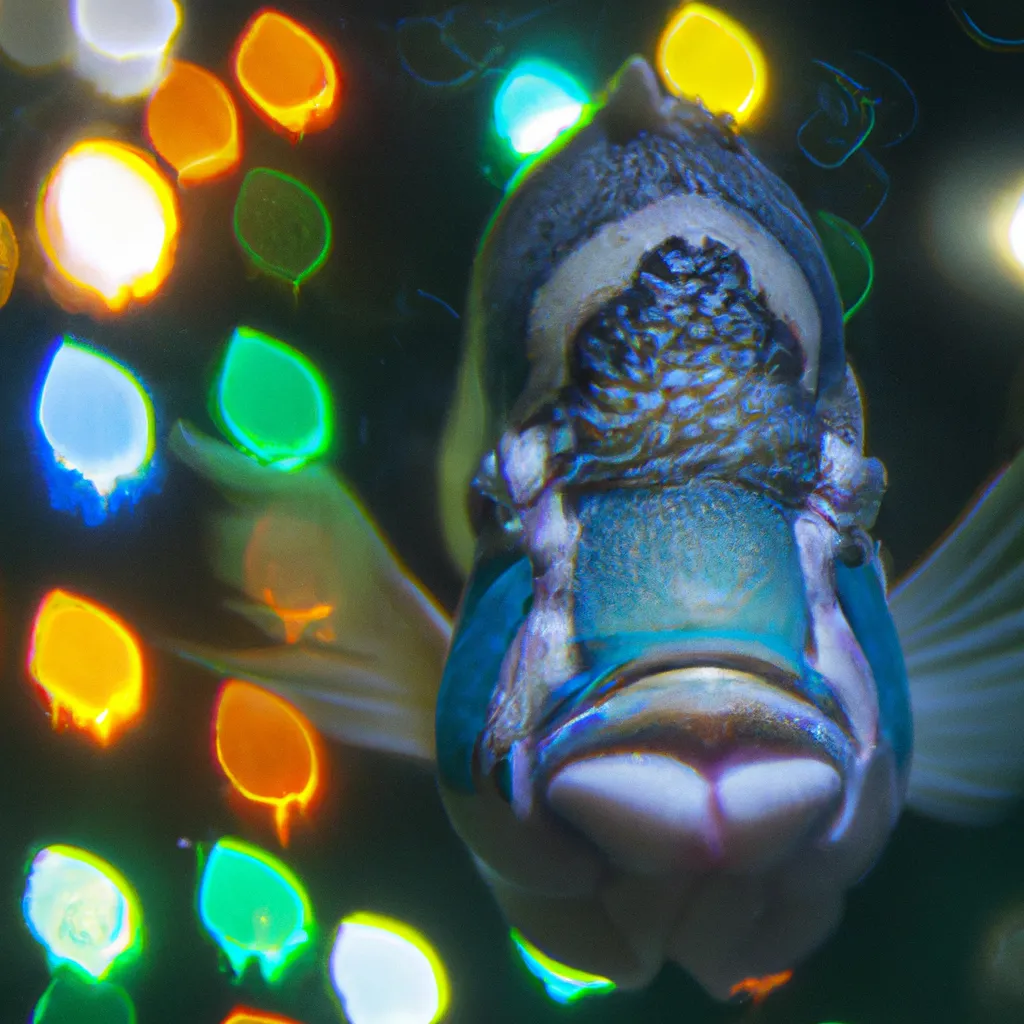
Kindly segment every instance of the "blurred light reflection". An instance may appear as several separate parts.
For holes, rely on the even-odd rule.
[[[137,899],[125,880],[110,864],[88,852],[74,847],[57,845],[45,848],[32,861],[23,898],[23,913],[32,934],[46,949],[51,968],[70,963],[95,978],[102,979],[119,958],[138,951],[141,944],[141,914]]]
[[[747,121],[760,106],[767,88],[767,63],[759,46],[745,28],[719,10],[701,3],[686,3],[673,17],[662,33],[658,46],[657,65],[666,86],[673,94],[691,99],[699,98],[711,112],[731,114],[739,124]]]
[[[36,1005],[30,1024],[136,1024],[136,1011],[131,998],[123,988],[115,984],[97,981],[77,970],[60,969]]]
[[[439,957],[423,936],[404,923],[371,913],[357,913],[346,918],[340,923],[330,960],[330,975],[347,1020],[352,1024],[432,1024],[442,1018],[447,1010],[449,995],[447,976]]]
[[[588,102],[588,96],[576,80],[557,66],[541,60],[523,60],[510,71],[495,98],[494,117],[496,131],[519,157],[535,154],[547,148],[560,135],[580,121]]]
[[[103,517],[109,499],[118,488],[138,488],[151,464],[155,448],[154,417],[151,402],[137,378],[118,362],[70,338],[65,338],[55,353],[42,384],[37,412],[38,424],[59,468],[90,485],[98,499],[99,518]],[[59,477],[50,482],[57,491],[52,495],[57,508],[75,504],[61,491]],[[67,487],[74,491],[74,481],[66,481]]]
[[[315,731],[308,721],[283,698],[252,684],[233,680],[223,684],[215,709],[215,747],[218,763],[235,789],[249,801],[273,807],[278,836],[283,846],[288,844],[289,817],[295,809],[304,813],[318,792],[322,777]]]
[[[149,100],[145,115],[146,132],[155,151],[178,172],[178,183],[184,187],[212,181],[229,174],[237,167],[241,158],[241,146],[239,120],[234,101],[226,86],[212,73],[197,65],[181,61],[173,61],[168,73]]]
[[[276,10],[264,9],[256,14],[244,28],[236,48],[234,67],[239,86],[258,114],[273,127],[299,140],[306,133],[326,129],[337,116],[340,97],[339,75],[336,61],[326,45],[302,24]]]
[[[616,986],[611,980],[566,966],[552,959],[527,940],[517,929],[512,929],[510,935],[513,943],[528,970],[541,981],[548,996],[556,1003],[567,1005],[589,996],[608,994],[615,990]]]
[[[311,942],[314,923],[312,908],[305,890],[295,874],[280,861],[254,845],[226,837],[217,842],[208,855],[200,883],[199,910],[201,921],[225,954],[236,976],[241,977],[250,963],[254,961],[266,982],[277,982],[292,963]]]
[[[319,372],[307,358],[291,346],[251,328],[239,326],[230,340],[213,392],[213,414],[226,436],[241,450],[259,460],[283,470],[293,470],[326,451],[332,439],[333,418],[329,392]]]
[[[34,621],[28,661],[29,674],[46,699],[54,728],[60,728],[70,722],[79,729],[88,732],[102,745],[109,743],[114,734],[142,714],[144,698],[144,668],[138,641],[123,623],[102,607],[81,597],[58,589],[50,592],[40,604]]]
[[[71,14],[77,41],[76,70],[101,92],[117,100],[146,95],[157,85],[164,71],[167,54],[181,25],[181,11],[175,0],[71,0]]]
[[[46,283],[56,301],[70,312],[121,312],[131,301],[143,301],[157,294],[172,268],[179,226],[177,200],[173,189],[149,155],[129,145],[111,140],[95,139],[75,144],[59,161],[42,185],[36,207],[36,227],[50,270]]]

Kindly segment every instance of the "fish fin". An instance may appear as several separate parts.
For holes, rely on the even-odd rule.
[[[482,382],[482,356],[479,340],[473,338],[467,342],[459,372],[455,395],[445,427],[437,467],[437,475],[441,525],[447,549],[454,565],[467,577],[472,566],[476,545],[476,533],[472,524],[467,500],[471,484],[478,471],[488,440],[490,413]]]
[[[907,802],[912,809],[946,821],[962,824],[986,824],[1000,819],[1024,793],[1024,589],[1024,461],[1022,454],[987,488],[925,560],[891,594],[889,602],[907,668],[914,728],[914,748]]]
[[[170,448],[180,460],[221,488],[231,505],[215,518],[210,557],[216,577],[239,593],[228,605],[262,629],[278,645],[250,652],[181,646],[178,653],[223,675],[252,680],[294,701],[324,734],[355,745],[433,760],[435,705],[451,631],[450,621],[398,560],[354,495],[339,478],[318,465],[287,473],[261,464],[179,422],[172,433]]]

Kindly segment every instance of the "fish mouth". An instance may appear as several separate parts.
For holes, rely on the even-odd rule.
[[[550,778],[569,761],[609,753],[646,752],[664,754],[691,765],[709,777],[746,760],[758,760],[774,755],[807,756],[828,762],[844,777],[856,753],[851,723],[824,683],[797,674],[785,665],[757,658],[707,658],[662,666],[638,663],[629,665],[597,693],[555,716],[536,745],[536,765],[541,776]]]

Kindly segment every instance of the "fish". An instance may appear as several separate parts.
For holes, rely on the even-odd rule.
[[[789,974],[839,928],[848,891],[868,876],[907,810],[960,826],[988,824],[1013,811],[1024,781],[1024,458],[1015,458],[902,582],[888,581],[873,529],[887,483],[883,464],[866,452],[862,393],[845,351],[842,302],[815,226],[793,191],[757,157],[729,118],[665,93],[647,61],[627,60],[583,120],[512,179],[475,255],[465,308],[462,362],[437,462],[439,531],[466,584],[452,617],[408,571],[348,482],[323,464],[288,473],[257,463],[183,422],[170,442],[179,459],[216,485],[228,500],[213,521],[212,570],[237,593],[231,605],[263,630],[270,643],[245,651],[181,644],[180,653],[219,674],[249,680],[288,697],[333,741],[418,760],[434,769],[446,814],[511,927],[551,959],[633,990],[647,986],[667,964],[678,964],[716,1000]]]

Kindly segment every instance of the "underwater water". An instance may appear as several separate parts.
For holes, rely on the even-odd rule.
[[[54,973],[21,910],[29,865],[44,846],[77,847],[110,863],[133,888],[144,935],[112,979],[128,993],[140,1024],[221,1024],[238,1005],[306,1024],[344,1020],[330,989],[328,960],[339,920],[360,912],[399,920],[425,936],[446,970],[451,1024],[755,1021],[759,1024],[956,1024],[1024,1021],[1024,807],[993,828],[958,828],[906,813],[878,866],[850,894],[840,930],[762,1004],[718,1005],[678,968],[668,966],[645,992],[597,994],[566,1007],[553,1002],[515,954],[499,911],[446,818],[432,774],[417,764],[324,741],[317,750],[324,791],[306,815],[292,814],[285,848],[272,809],[238,799],[215,755],[216,678],[171,653],[176,640],[235,648],[261,643],[258,630],[222,605],[229,595],[209,571],[203,526],[214,492],[166,451],[168,432],[183,417],[212,435],[226,426],[207,401],[240,324],[301,350],[331,397],[334,435],[322,458],[344,473],[411,570],[449,611],[459,602],[460,578],[444,549],[437,512],[436,456],[456,380],[464,299],[475,246],[515,166],[492,129],[494,99],[506,72],[524,57],[556,62],[594,95],[632,52],[654,58],[659,34],[678,4],[652,0],[470,1],[447,12],[420,0],[280,0],[279,9],[308,25],[335,55],[341,79],[337,119],[297,139],[258,116],[230,74],[231,52],[256,2],[183,0],[177,55],[213,71],[234,90],[243,146],[239,165],[214,181],[177,190],[179,236],[173,268],[153,299],[106,314],[45,285],[45,259],[34,222],[40,185],[66,149],[93,134],[145,147],[141,99],[111,102],[67,68],[31,73],[9,64],[0,67],[0,202],[21,244],[19,272],[0,325],[0,1018],[28,1022]],[[742,130],[753,148],[805,202],[859,228],[873,259],[873,289],[846,324],[847,347],[867,401],[867,449],[886,464],[889,484],[875,533],[898,577],[940,538],[977,490],[1024,444],[1024,283],[996,252],[986,224],[1024,183],[1024,16],[993,0],[948,5],[931,0],[722,0],[764,49],[769,77],[762,110]],[[144,458],[149,477],[109,505],[61,476],[37,424],[40,387],[62,336],[76,338],[129,367],[148,390],[154,439]],[[55,588],[87,597],[126,623],[141,645],[146,695],[105,746],[80,728],[54,729],[26,668],[36,609]],[[260,846],[301,880],[315,926],[287,971],[243,960],[238,978],[199,907],[199,885],[215,844],[227,835]],[[303,224],[301,233],[254,239],[236,239],[239,224],[262,225],[235,209],[246,171],[268,166],[303,187],[273,200]],[[304,900],[275,890],[297,922],[281,942],[305,941]],[[867,266],[847,253],[851,309],[862,292]],[[122,1019],[82,1003],[81,1021]],[[146,423],[146,402],[130,407]],[[322,455],[317,435],[306,455]]]

